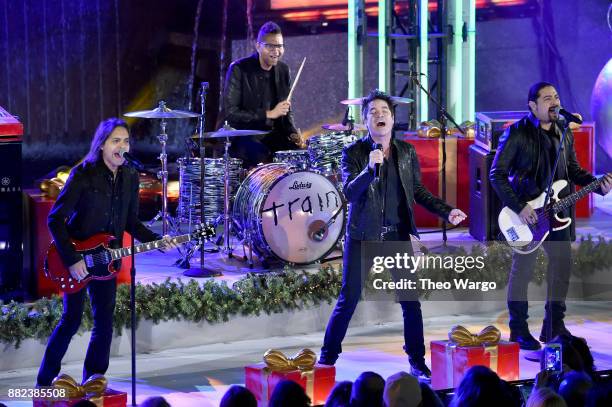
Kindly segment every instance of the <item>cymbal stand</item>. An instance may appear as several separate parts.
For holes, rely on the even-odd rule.
[[[161,153],[158,157],[161,162],[161,169],[157,174],[158,179],[162,180],[162,207],[160,212],[149,222],[149,226],[160,218],[162,221],[162,235],[168,235],[169,224],[174,231],[176,228],[175,220],[169,215],[167,203],[168,187],[168,180],[167,157],[166,146],[168,138],[166,131],[167,124],[166,119],[161,119],[160,126],[160,133],[157,138],[160,143],[162,148]],[[166,109],[164,101],[159,101],[159,109],[162,110]]]

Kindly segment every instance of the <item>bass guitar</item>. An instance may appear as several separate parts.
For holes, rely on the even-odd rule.
[[[569,183],[565,180],[555,181],[552,186],[552,192],[546,208],[543,207],[545,202],[546,192],[544,192],[536,198],[527,203],[536,211],[538,221],[532,225],[523,223],[518,214],[513,211],[507,206],[502,209],[498,217],[498,224],[503,235],[514,251],[524,254],[531,253],[538,249],[550,232],[552,226],[553,231],[565,229],[571,224],[571,218],[559,218],[558,213],[574,204],[579,200],[600,187],[602,179],[598,179],[579,190],[559,200],[558,195]]]

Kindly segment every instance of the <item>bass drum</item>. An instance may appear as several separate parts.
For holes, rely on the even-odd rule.
[[[234,202],[233,215],[238,222],[238,236],[243,239],[248,237],[255,252],[261,257],[275,257],[288,263],[299,264],[308,264],[324,258],[335,248],[337,242],[344,230],[345,210],[341,193],[333,183],[323,176],[311,171],[297,169],[286,164],[274,163],[260,166],[251,171],[239,188]]]

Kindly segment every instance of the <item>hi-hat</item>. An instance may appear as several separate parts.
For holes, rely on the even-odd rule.
[[[391,100],[393,104],[408,104],[414,102],[414,100],[410,98],[395,96],[390,96]],[[362,97],[359,97],[361,98],[355,98],[342,100],[340,103],[346,105],[361,105],[363,101],[366,98]]]
[[[237,137],[239,136],[262,135],[269,133],[265,131],[255,130],[246,130],[226,129],[222,128],[217,131],[213,132],[207,132],[203,133],[204,135],[204,139],[215,138]],[[191,138],[196,140],[200,138],[197,134],[191,137]]]
[[[367,127],[365,125],[361,124],[354,124],[352,129],[350,129],[348,125],[344,125],[341,123],[334,123],[332,124],[323,124],[321,127],[326,130],[336,131],[340,132],[349,131],[351,130],[356,132],[367,131]]]
[[[174,110],[167,107],[164,101],[160,101],[158,107],[152,110],[137,111],[125,113],[124,116],[129,117],[152,119],[178,119],[200,117],[200,114],[195,112],[178,110]]]

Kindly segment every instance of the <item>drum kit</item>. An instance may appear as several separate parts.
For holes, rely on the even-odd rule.
[[[347,212],[342,189],[340,162],[343,148],[356,140],[359,133],[367,130],[365,126],[356,124],[349,118],[338,124],[326,124],[321,127],[328,132],[307,139],[307,148],[303,150],[276,151],[272,163],[259,165],[246,174],[241,160],[229,157],[229,149],[233,138],[267,133],[263,131],[231,128],[226,123],[219,131],[203,132],[203,114],[171,109],[161,100],[156,109],[126,113],[124,116],[149,119],[161,119],[161,129],[158,139],[161,145],[161,169],[157,174],[162,183],[162,208],[156,219],[161,219],[163,233],[167,234],[170,225],[175,233],[179,233],[182,225],[189,227],[205,223],[215,226],[223,224],[223,236],[214,244],[229,257],[233,257],[231,234],[235,235],[242,243],[244,260],[253,268],[253,253],[266,265],[271,261],[279,261],[286,264],[306,265],[323,260],[336,248],[343,235]],[[224,142],[224,158],[179,158],[177,162],[179,170],[179,198],[176,217],[169,216],[167,204],[167,188],[168,178],[166,145],[168,138],[166,127],[168,119],[183,119],[200,117],[200,134],[191,138],[203,145],[203,140],[216,139]],[[342,100],[345,105],[361,104],[362,98]],[[395,97],[397,103],[409,103],[411,99]],[[190,257],[194,251],[193,247],[186,255]]]

